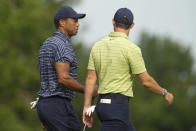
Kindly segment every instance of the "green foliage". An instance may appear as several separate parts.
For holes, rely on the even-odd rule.
[[[137,130],[140,131],[146,130],[155,131],[162,131],[160,130],[169,131],[181,131],[190,130],[195,124],[196,116],[193,110],[196,108],[195,99],[196,101],[196,88],[195,73],[193,69],[193,65],[194,61],[189,48],[183,46],[177,42],[173,41],[168,38],[161,38],[157,36],[151,36],[146,34],[148,33],[143,33],[141,36],[140,46],[142,50],[148,72],[150,73],[161,86],[167,89],[175,95],[174,103],[170,107],[166,107],[165,103],[161,97],[153,95],[142,88],[142,87],[137,80],[134,87],[135,93],[135,97],[132,102],[132,118]],[[191,88],[195,91],[194,95],[190,96],[189,91]]]

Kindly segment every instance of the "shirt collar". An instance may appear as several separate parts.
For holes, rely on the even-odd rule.
[[[128,37],[125,33],[119,32],[112,32],[108,35],[111,37],[120,37],[128,39]]]
[[[70,43],[70,40],[65,34],[60,31],[59,32],[58,30],[54,32],[53,35],[54,36],[58,36],[65,40],[68,40]]]

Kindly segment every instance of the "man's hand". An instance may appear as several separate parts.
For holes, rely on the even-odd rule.
[[[87,125],[89,129],[90,127],[91,129],[93,122],[93,118],[92,113],[90,116],[86,114],[86,113],[88,109],[89,108],[91,107],[84,107],[83,112],[83,123]]]
[[[167,106],[170,106],[168,105],[172,104],[173,100],[174,99],[173,94],[172,94],[168,92],[164,97],[164,99],[166,102]]]

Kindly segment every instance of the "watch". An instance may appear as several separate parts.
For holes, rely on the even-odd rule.
[[[167,94],[167,90],[165,88],[162,95],[164,98]]]

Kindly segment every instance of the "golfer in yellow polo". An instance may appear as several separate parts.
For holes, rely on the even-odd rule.
[[[90,55],[88,67],[88,74],[86,79],[85,94],[85,98],[83,114],[83,121],[88,127],[92,127],[92,116],[87,116],[86,113],[87,109],[91,106],[91,100],[93,92],[95,89],[96,80],[98,79],[99,86],[98,93],[99,95],[96,106],[96,112],[99,118],[102,123],[101,131],[135,131],[134,127],[129,117],[129,98],[133,96],[133,89],[132,91],[133,83],[133,78],[135,74],[144,86],[150,91],[161,96],[166,100],[167,104],[171,104],[173,100],[173,95],[163,88],[150,76],[146,70],[144,62],[140,48],[128,39],[129,33],[134,25],[132,12],[126,8],[121,8],[115,13],[113,21],[114,31],[107,36],[96,43],[95,44],[92,49]]]

